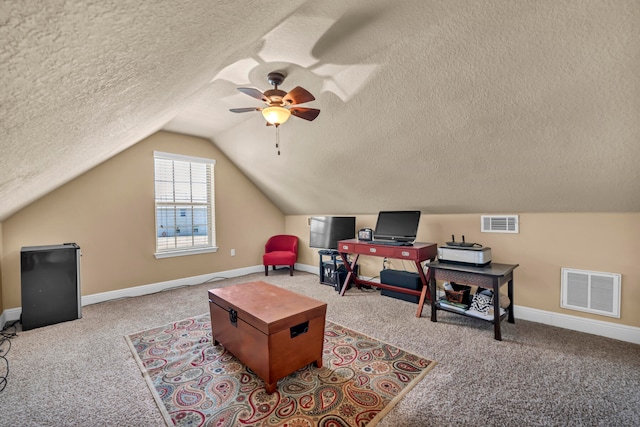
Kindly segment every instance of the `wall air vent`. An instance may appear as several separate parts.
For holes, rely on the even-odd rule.
[[[621,274],[596,272],[562,268],[561,271],[561,307],[563,308],[587,312],[612,317],[620,318],[620,302]]]
[[[481,215],[481,232],[506,233],[519,233],[519,224],[518,215]]]

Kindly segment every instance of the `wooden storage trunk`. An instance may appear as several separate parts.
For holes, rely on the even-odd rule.
[[[212,333],[214,345],[221,344],[260,377],[265,383],[268,394],[274,392],[278,380],[313,362],[318,367],[322,367],[322,354],[327,304],[317,300],[260,281],[209,290],[209,299]]]

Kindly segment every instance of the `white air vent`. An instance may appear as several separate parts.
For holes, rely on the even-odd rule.
[[[519,233],[519,226],[518,215],[481,215],[481,232],[508,233]]]
[[[613,317],[620,318],[620,298],[621,278],[620,274],[587,271],[562,268],[561,289],[561,308],[576,310]]]

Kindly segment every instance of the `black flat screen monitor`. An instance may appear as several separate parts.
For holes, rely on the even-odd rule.
[[[310,222],[310,241],[309,246],[313,248],[326,249],[338,249],[338,241],[342,240],[355,238],[356,232],[355,228],[356,221],[356,217],[328,216],[321,216],[319,217],[311,217]]]
[[[419,211],[381,211],[378,215],[376,226],[374,233],[374,239],[399,241],[404,242],[413,242],[416,238],[421,212]]]

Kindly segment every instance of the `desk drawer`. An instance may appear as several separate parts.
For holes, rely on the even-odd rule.
[[[379,245],[358,245],[355,249],[351,248],[354,252],[359,254],[400,259],[404,259],[415,260],[418,255],[418,251],[416,249],[408,247],[385,246]],[[347,245],[340,245],[342,247]]]
[[[354,246],[355,248],[355,245],[351,243],[339,243],[338,247],[339,245],[338,251],[344,253],[355,253]]]
[[[386,246],[376,245],[377,246],[369,245],[362,245],[359,251],[360,254],[384,257],[394,257],[394,253],[396,248],[390,246]]]
[[[394,258],[401,259],[405,258],[408,259],[415,259],[417,254],[417,250],[415,249],[411,249],[407,247],[394,247],[393,249],[393,253],[392,257]]]

